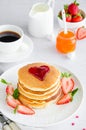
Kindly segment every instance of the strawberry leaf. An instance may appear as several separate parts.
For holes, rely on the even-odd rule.
[[[66,77],[67,78],[71,76],[71,74],[66,72],[62,73],[61,74],[62,79],[64,77]]]
[[[71,15],[67,13],[66,16],[67,17]]]
[[[77,0],[75,0],[74,3],[75,4],[78,6],[79,6],[79,3],[77,3]]]
[[[67,10],[68,9],[68,5],[66,5],[68,4],[64,5],[64,9]]]
[[[62,19],[62,16],[60,15],[57,16],[61,19]]]

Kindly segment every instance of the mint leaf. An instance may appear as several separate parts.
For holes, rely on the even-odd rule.
[[[0,82],[7,85],[7,84],[11,84],[9,83],[4,79],[0,79]]]
[[[71,92],[72,96],[74,96],[78,90],[78,88],[77,88]]]
[[[2,78],[1,80],[0,78],[0,82],[7,85],[8,85],[12,84],[6,81],[6,80]]]
[[[16,114],[18,106],[14,109],[13,113],[14,111],[14,114]]]
[[[14,90],[13,97],[16,99],[18,99],[19,95],[19,92],[17,88]]]

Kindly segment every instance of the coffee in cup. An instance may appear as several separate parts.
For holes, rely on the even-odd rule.
[[[22,47],[24,32],[23,34],[23,30],[19,27],[14,25],[1,25],[0,28],[0,52],[9,53],[11,53],[17,51],[17,50],[21,45]]]

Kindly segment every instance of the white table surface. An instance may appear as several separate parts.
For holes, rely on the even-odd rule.
[[[57,53],[55,46],[55,42],[50,41],[45,38],[39,39],[32,37],[28,32],[27,26],[28,22],[28,12],[33,4],[40,1],[42,2],[45,0],[0,0],[0,25],[3,24],[12,24],[20,26],[23,29],[25,34],[29,36],[32,40],[34,44],[34,49],[30,56],[26,59],[22,60],[24,61],[13,63],[0,63],[0,68],[1,72],[0,73],[5,71],[11,67],[24,62],[33,62],[40,61],[49,62],[64,66],[65,67],[69,69],[78,77],[82,84],[84,89],[84,93],[86,93],[86,39],[77,42],[76,57],[72,60],[69,59],[64,57],[64,56]],[[46,130],[50,130],[54,129],[63,130],[84,130],[83,127],[86,130],[86,94],[84,94],[84,100],[80,108],[72,117],[65,121],[60,124],[53,126],[45,128],[42,129]],[[54,12],[55,22],[55,33],[57,33],[58,27],[58,25],[56,17],[58,10],[63,7],[63,4],[66,3],[70,2],[70,0],[66,0],[62,1],[61,0],[57,0],[56,2],[55,0],[55,8]],[[78,0],[82,9],[86,11],[86,0]],[[31,128],[27,127],[21,126],[22,130],[32,130]],[[80,116],[78,117],[80,118],[75,118],[76,115]],[[72,124],[73,123],[76,125],[72,126]]]

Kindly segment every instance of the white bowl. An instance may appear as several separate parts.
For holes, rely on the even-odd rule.
[[[9,31],[14,32],[20,35],[20,38],[18,40],[10,42],[4,42],[0,41],[0,52],[5,53],[12,53],[18,50],[20,46],[22,46],[23,41],[22,43],[23,40],[23,35],[24,35],[23,31],[20,27],[13,25],[0,25],[0,34],[4,32]]]
[[[85,26],[86,24],[86,16],[85,12],[80,9],[80,11],[84,18],[82,21],[78,22],[66,22],[67,24],[67,28],[74,29],[76,29],[82,26]],[[57,15],[58,22],[61,28],[64,28],[64,24],[62,19],[60,19]]]

